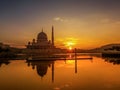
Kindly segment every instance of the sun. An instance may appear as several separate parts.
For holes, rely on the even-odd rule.
[[[70,45],[69,50],[72,50],[72,47]]]
[[[78,41],[78,39],[71,37],[70,37],[63,39],[59,39],[59,44],[61,42],[62,43],[61,47],[65,48],[72,51],[74,47],[75,49],[76,47],[76,45]]]
[[[66,47],[70,50],[72,50],[74,45],[76,44],[72,41],[67,41],[66,43]]]

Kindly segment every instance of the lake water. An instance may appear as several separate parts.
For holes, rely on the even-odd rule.
[[[32,62],[28,62],[25,60],[9,60],[4,62],[0,62],[0,90],[120,90],[120,59],[118,58],[102,58],[98,55],[81,55],[78,57],[84,58],[88,58],[92,56],[93,58],[94,59],[90,59],[70,60],[64,60],[46,61]]]

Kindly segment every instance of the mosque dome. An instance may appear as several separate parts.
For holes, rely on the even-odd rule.
[[[46,75],[48,67],[49,66],[46,66],[42,65],[44,66],[40,65],[38,66],[37,67],[37,74],[42,77],[45,75]]]
[[[43,31],[39,33],[37,37],[38,42],[45,41],[47,41],[47,37],[46,33],[44,33]]]

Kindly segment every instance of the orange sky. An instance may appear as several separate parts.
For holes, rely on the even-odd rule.
[[[42,27],[44,31],[48,36],[50,40],[51,38],[51,31],[52,25],[54,26],[55,36],[55,42],[56,46],[60,47],[69,48],[69,47],[76,48],[86,49],[98,47],[106,44],[115,43],[120,43],[119,39],[120,37],[119,33],[120,27],[120,12],[119,10],[120,6],[120,2],[117,0],[113,0],[109,1],[109,4],[107,1],[101,0],[96,2],[95,0],[85,0],[87,1],[79,0],[80,1],[74,0],[69,1],[63,0],[58,1],[52,0],[51,1],[51,2],[48,0],[36,2],[34,1],[29,2],[26,0],[27,1],[11,2],[7,2],[1,1],[0,10],[1,13],[0,18],[0,42],[7,43],[11,45],[11,46],[24,47],[27,43],[28,41],[32,41],[33,38],[37,39],[37,34],[42,31]]]

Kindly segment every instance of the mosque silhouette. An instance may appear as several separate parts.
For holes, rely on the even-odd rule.
[[[42,30],[37,36],[37,40],[33,39],[33,41],[32,42],[28,42],[27,48],[30,49],[40,49],[45,51],[46,50],[55,49],[54,42],[54,28],[52,25],[52,31],[51,40],[48,40],[47,34],[45,32],[44,33],[42,28]]]

